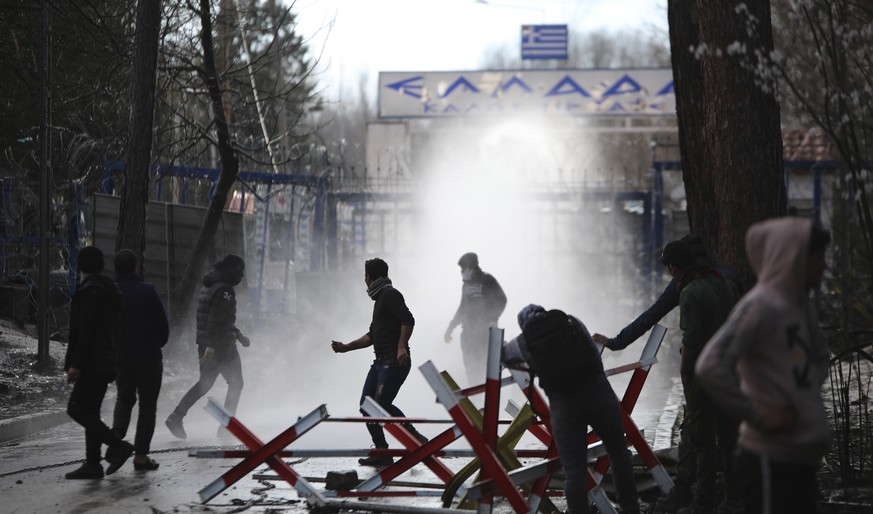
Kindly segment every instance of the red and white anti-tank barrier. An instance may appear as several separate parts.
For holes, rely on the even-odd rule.
[[[529,374],[510,369],[510,377],[501,378],[500,354],[503,342],[503,330],[491,329],[485,383],[462,391],[447,382],[448,375],[439,373],[431,361],[418,367],[452,419],[440,420],[392,417],[372,399],[367,398],[362,406],[367,417],[329,418],[325,406],[320,406],[267,444],[263,444],[236,418],[223,410],[218,403],[210,399],[207,409],[231,433],[247,446],[249,450],[198,450],[190,452],[192,456],[210,458],[243,458],[241,462],[200,491],[201,501],[208,501],[262,464],[267,464],[279,475],[274,478],[288,482],[309,503],[341,507],[335,498],[436,496],[437,492],[420,487],[401,490],[385,488],[399,484],[396,478],[418,464],[426,465],[447,487],[442,496],[446,506],[446,495],[478,501],[477,512],[484,514],[491,512],[494,495],[505,496],[515,513],[537,512],[546,496],[561,492],[548,489],[553,474],[561,468],[552,438],[548,405],[541,393],[529,383]],[[326,491],[315,487],[281,459],[293,457],[345,457],[373,455],[399,457],[397,461],[379,471],[349,491]],[[656,484],[666,493],[673,486],[672,481],[630,416],[658,352],[665,330],[657,325],[651,333],[638,362],[605,371],[609,375],[630,371],[634,372],[621,401],[627,441],[641,457]],[[373,421],[383,423],[386,431],[403,445],[405,449],[293,449],[287,447],[303,434],[322,422],[368,423]],[[531,423],[529,410],[526,422],[518,424],[543,443],[545,450],[507,448],[497,426],[510,423],[509,432],[521,417],[520,409],[509,410],[514,419],[510,422],[497,419],[501,387],[513,383],[522,388],[541,420]],[[608,458],[599,446],[596,434],[587,435],[591,454],[598,457],[588,474],[589,498],[602,514],[615,514],[615,508],[599,485],[609,466]],[[452,456],[471,456],[479,460],[481,474],[478,482],[466,487],[439,458]],[[403,423],[452,423],[450,427],[423,444],[403,427]],[[466,396],[484,392],[484,408],[482,412],[473,409]],[[446,449],[448,445],[462,437],[468,441],[471,450]],[[429,509],[409,506],[407,512],[458,512],[454,509]],[[520,466],[517,457],[543,459],[531,466]],[[354,502],[355,509],[368,510],[362,503]],[[507,467],[507,455],[512,456],[510,465],[513,469]]]

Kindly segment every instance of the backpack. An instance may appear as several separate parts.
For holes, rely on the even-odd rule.
[[[546,312],[545,316],[535,319],[528,323],[522,331],[531,357],[530,367],[531,373],[531,385],[534,374],[538,376],[540,385],[545,391],[573,391],[589,377],[604,372],[599,353],[581,323],[560,310],[554,309]]]

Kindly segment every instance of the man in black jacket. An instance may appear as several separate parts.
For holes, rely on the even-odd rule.
[[[463,282],[461,301],[444,335],[445,343],[452,342],[452,331],[460,324],[462,328],[461,337],[461,346],[466,373],[469,385],[484,383],[489,332],[489,327],[496,327],[499,318],[506,306],[507,298],[498,281],[490,274],[485,272],[480,268],[477,253],[470,252],[461,256],[458,262]]]
[[[183,419],[189,409],[211,389],[219,374],[224,377],[228,385],[224,406],[232,414],[236,412],[243,386],[242,368],[239,354],[236,347],[237,340],[245,347],[249,347],[250,341],[235,325],[236,315],[236,300],[234,286],[238,285],[244,276],[245,261],[237,255],[229,254],[215,264],[214,269],[205,275],[198,303],[196,339],[198,349],[200,376],[199,380],[184,396],[164,423],[175,437],[183,439],[187,437],[183,424]]]
[[[157,402],[161,386],[163,369],[161,348],[168,342],[169,326],[167,316],[160,298],[154,286],[145,282],[136,274],[137,260],[136,254],[131,249],[123,249],[116,254],[114,261],[116,281],[123,298],[123,337],[119,346],[120,356],[120,366],[116,382],[117,396],[113,421],[113,431],[123,438],[127,432],[133,407],[139,398],[139,412],[134,443],[135,449],[133,463],[135,470],[148,471],[158,469],[158,464],[148,456],[155,425]]]
[[[625,443],[625,435],[620,404],[604,372],[599,351],[584,324],[577,318],[558,310],[546,311],[542,306],[531,304],[520,310],[516,318],[523,333],[504,345],[503,361],[514,368],[514,362],[525,362],[538,374],[540,386],[544,389],[549,399],[553,435],[565,476],[565,493],[569,514],[585,514],[590,511],[587,487],[588,465],[586,432],[590,425],[602,441],[609,456],[614,486],[618,496],[621,514],[640,514],[639,498],[634,479],[631,453]]]
[[[415,321],[400,291],[394,288],[388,276],[388,265],[383,259],[375,258],[365,262],[365,283],[368,287],[367,293],[374,302],[373,316],[368,333],[349,343],[332,341],[331,345],[334,352],[342,353],[373,346],[375,357],[365,381],[359,403],[363,404],[365,397],[370,396],[392,416],[401,417],[406,416],[393,402],[410,371],[411,365],[408,342],[411,336]],[[389,448],[382,426],[377,423],[368,423],[367,427],[376,448]],[[390,456],[374,456],[360,459],[359,464],[378,467],[389,465],[394,461]],[[426,442],[427,438],[421,434],[410,424],[403,425],[420,441]]]
[[[113,281],[100,273],[104,267],[103,253],[97,247],[87,246],[78,253],[78,270],[83,279],[73,295],[70,308],[69,338],[64,366],[68,382],[74,384],[68,403],[67,414],[85,428],[86,460],[81,467],[64,475],[68,479],[101,479],[104,475],[101,459],[101,444],[107,444],[106,459],[109,463],[105,474],[113,474],[134,453],[134,446],[123,440],[101,421],[100,412],[109,382],[115,380],[117,369],[117,346],[121,328],[121,296]]]

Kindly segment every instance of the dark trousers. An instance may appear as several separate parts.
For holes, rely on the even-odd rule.
[[[696,506],[703,508],[711,508],[718,504],[725,494],[731,503],[736,504],[740,501],[741,489],[737,488],[731,468],[738,430],[738,424],[723,414],[694,380],[682,382],[686,403],[685,417],[680,429],[679,458],[677,465],[677,486],[693,488]],[[720,490],[717,485],[717,473],[724,470],[724,489]]]
[[[235,345],[216,349],[214,355],[204,363],[200,363],[200,376],[198,381],[183,397],[174,412],[181,417],[185,416],[190,408],[199,400],[208,393],[213,386],[218,376],[221,375],[227,382],[228,388],[224,404],[225,409],[232,414],[236,412],[244,383],[242,374],[241,361]],[[203,358],[205,347],[198,345],[198,358]]]
[[[136,455],[147,455],[150,449],[150,445],[154,432],[158,397],[161,389],[163,366],[161,360],[137,366],[121,366],[116,380],[117,396],[113,419],[113,429],[122,439],[126,436],[130,421],[132,410],[138,399],[139,403],[138,416],[134,443]]]
[[[399,417],[406,416],[393,402],[399,392],[400,388],[405,381],[411,369],[411,363],[401,367],[395,358],[374,360],[368,373],[361,394],[360,405],[362,405],[366,396],[369,396],[392,416]],[[378,448],[387,448],[388,444],[382,426],[377,423],[367,423],[366,425],[374,444]],[[410,424],[404,425],[412,431],[416,430]]]
[[[86,460],[89,464],[99,465],[101,458],[101,444],[105,444],[110,447],[119,448],[124,446],[124,441],[101,420],[101,407],[108,387],[108,383],[112,381],[112,375],[99,374],[95,375],[82,374],[75,382],[68,402],[67,413],[72,419],[85,428]]]
[[[589,425],[601,439],[610,459],[611,469],[620,505],[624,511],[638,508],[638,494],[634,479],[631,453],[625,444],[624,429],[619,402],[609,383],[604,376],[572,392],[562,392],[548,391],[553,432],[560,459],[565,475],[565,493],[569,514],[586,514],[589,506],[587,484],[587,429]]]
[[[813,465],[796,464],[774,461],[764,457],[741,450],[736,457],[733,471],[740,488],[744,491],[746,497],[744,513],[749,514],[815,514],[817,509],[818,493],[818,486],[816,477],[817,467]]]
[[[486,375],[487,353],[489,341],[489,325],[463,325],[460,341],[464,365],[468,383],[468,386],[483,384],[486,379]]]

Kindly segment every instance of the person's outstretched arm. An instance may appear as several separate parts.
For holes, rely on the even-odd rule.
[[[599,343],[614,351],[621,350],[627,347],[648,331],[674,308],[679,305],[679,287],[678,282],[674,277],[666,287],[655,303],[619,332],[615,338],[608,338],[600,334],[593,334],[594,341]]]

